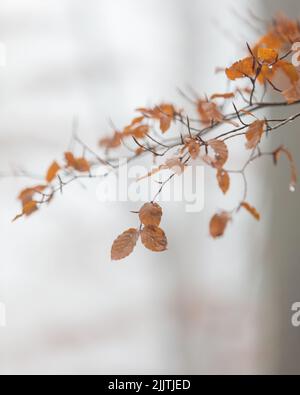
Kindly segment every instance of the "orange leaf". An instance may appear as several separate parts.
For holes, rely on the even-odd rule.
[[[175,174],[180,175],[184,173],[186,167],[185,166],[181,161],[179,158],[173,157],[175,158],[172,158],[168,159],[164,165],[160,166],[160,169],[167,169],[172,170]]]
[[[90,165],[88,161],[84,158],[83,157],[79,158],[75,158],[72,152],[66,152],[65,155],[65,159],[67,163],[67,167],[70,167],[80,172],[89,172],[90,170]]]
[[[84,158],[83,157],[81,158],[76,159],[75,168],[77,171],[82,172],[89,172],[90,170],[90,165],[88,161]]]
[[[228,212],[223,212],[219,214],[217,214],[211,219],[210,224],[210,233],[213,238],[218,238],[224,235],[226,229],[229,222],[231,218]]]
[[[198,158],[200,151],[200,142],[197,140],[193,138],[187,138],[185,141],[185,147],[187,148],[192,159],[195,160]]]
[[[246,202],[242,202],[241,204],[241,208],[242,207],[245,209],[258,221],[260,220],[260,215],[258,211],[253,207]]]
[[[24,205],[32,200],[33,200],[33,198],[34,194],[38,193],[42,193],[46,188],[47,187],[43,185],[39,185],[39,186],[24,189],[19,195],[18,198],[22,203]]]
[[[294,161],[293,157],[289,150],[287,149],[283,146],[282,146],[278,148],[273,154],[275,164],[277,164],[279,160],[281,155],[284,154],[287,158],[289,161],[291,169],[291,172],[290,189],[293,193],[294,192],[297,184],[297,172],[296,165]]]
[[[250,125],[246,134],[247,143],[246,146],[247,149],[253,149],[257,147],[257,146],[260,142],[264,132],[265,121],[258,120],[256,121],[255,121]]]
[[[126,231],[115,240],[112,247],[111,252],[111,259],[115,261],[121,260],[125,258],[130,255],[133,251],[135,247],[139,237],[139,230],[135,229],[130,229]]]
[[[20,218],[24,216],[29,216],[34,213],[34,212],[38,210],[37,202],[33,201],[28,201],[28,202],[24,204],[22,212],[23,213],[18,215],[13,219],[13,223],[14,222]]]
[[[203,100],[199,99],[197,103],[197,110],[199,114],[201,122],[205,125],[210,125],[215,122],[222,122],[224,118],[218,107],[216,103],[207,101],[208,100]]]
[[[295,66],[292,63],[281,60],[276,63],[276,66],[283,71],[283,72],[289,79],[292,84],[297,82],[298,80],[299,82],[299,73]]]
[[[120,147],[122,143],[122,134],[119,132],[115,132],[113,136],[111,137],[107,137],[100,140],[99,145],[108,149],[112,149]]]
[[[223,169],[219,169],[217,172],[217,178],[219,186],[223,193],[226,194],[228,191],[230,187],[230,178],[228,172]]]
[[[162,215],[162,209],[158,204],[154,203],[147,203],[140,209],[139,216],[140,220],[143,225],[150,225],[159,226],[161,221]]]
[[[49,168],[46,177],[46,181],[49,183],[51,183],[55,178],[57,174],[61,168],[57,162],[55,161],[54,161]]]
[[[145,116],[151,119],[158,120],[160,123],[160,128],[163,133],[166,133],[170,128],[172,122],[175,118],[177,112],[175,108],[172,104],[166,104],[164,103],[160,105],[153,108],[155,109],[152,109],[142,108],[136,109]]]
[[[145,137],[149,132],[149,126],[147,125],[141,125],[135,128],[130,131],[130,135],[136,138],[136,139],[140,139]]]
[[[300,100],[300,83],[295,83],[297,84],[294,84],[289,88],[282,93],[286,100],[288,104],[292,104]]]
[[[217,99],[220,98],[226,99],[230,99],[235,97],[235,94],[233,93],[226,93],[222,94],[220,93],[216,93],[211,96],[211,100]]]
[[[72,152],[67,152],[63,155],[65,156],[65,160],[66,160],[68,168],[69,167],[73,167],[74,169],[76,161],[74,156]]]
[[[223,168],[224,164],[227,162],[228,158],[229,155],[227,146],[223,141],[214,139],[209,141],[208,144],[213,150],[215,153],[215,158],[212,163],[213,167],[218,168]]]
[[[258,48],[262,47],[271,48],[277,51],[277,52],[282,48],[283,42],[282,38],[280,38],[278,34],[275,32],[271,30],[267,33],[267,34],[260,38],[260,39],[256,46],[254,47],[253,52],[255,54],[257,54]]]
[[[160,128],[163,133],[166,133],[170,128],[172,122],[175,116],[175,110],[173,105],[163,104],[160,107],[159,105],[159,109],[161,113],[160,118]]]
[[[257,56],[259,61],[263,63],[271,64],[277,61],[278,59],[278,52],[275,50],[271,48],[259,48],[257,52]]]
[[[228,67],[225,71],[227,76],[230,80],[235,80],[240,78],[251,77],[255,75],[255,71],[253,65],[254,65],[254,61],[252,57],[248,57],[235,63],[229,68]]]
[[[148,249],[154,252],[162,252],[166,250],[168,244],[166,236],[163,230],[156,226],[150,225],[146,226],[145,226],[141,232],[141,239],[144,246]]]
[[[185,170],[186,166],[182,163],[180,159],[176,157],[167,160],[165,164],[163,164],[156,168],[151,171],[145,176],[140,177],[137,181],[140,181],[152,176],[158,173],[163,170],[169,170],[173,171],[176,175],[182,175]]]

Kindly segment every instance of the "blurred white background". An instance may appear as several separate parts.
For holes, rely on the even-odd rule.
[[[0,374],[23,374],[131,374],[270,373],[297,370],[297,338],[300,332],[290,329],[290,302],[299,299],[297,265],[299,261],[298,194],[290,195],[287,190],[285,169],[281,175],[273,167],[253,166],[249,176],[251,194],[249,198],[264,215],[259,226],[245,213],[238,217],[225,238],[215,243],[208,236],[208,220],[216,209],[239,198],[238,184],[226,201],[217,189],[212,174],[207,174],[205,211],[196,215],[186,214],[182,204],[164,205],[164,227],[169,237],[169,252],[157,256],[140,248],[128,259],[117,264],[110,261],[110,245],[117,235],[134,224],[135,218],[128,212],[138,208],[132,203],[99,204],[96,197],[97,182],[88,182],[86,190],[77,185],[71,186],[48,207],[29,219],[10,224],[19,207],[15,197],[20,189],[32,181],[0,179],[0,301],[6,304],[7,328],[0,328]],[[224,76],[214,74],[215,66],[225,66],[240,56],[246,41],[255,41],[256,33],[235,14],[247,16],[249,7],[258,15],[271,16],[270,9],[300,10],[296,0],[280,1],[159,0],[2,0],[0,7],[0,40],[7,48],[7,65],[0,69],[0,170],[5,173],[17,165],[33,173],[43,174],[53,158],[59,158],[69,144],[73,116],[77,116],[80,123],[79,135],[91,146],[95,146],[99,138],[109,132],[108,117],[121,127],[129,121],[135,107],[164,100],[182,103],[175,87],[193,86],[199,93],[221,91],[226,87]],[[290,128],[278,142],[299,144]],[[235,158],[244,154],[235,146]],[[287,296],[291,286],[295,291]]]

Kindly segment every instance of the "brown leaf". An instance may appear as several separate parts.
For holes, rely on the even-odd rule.
[[[250,125],[246,134],[247,143],[246,146],[247,149],[253,149],[257,147],[257,146],[260,142],[264,132],[265,121],[257,120]]]
[[[67,167],[70,167],[80,172],[89,172],[90,170],[90,165],[88,161],[84,158],[83,157],[79,158],[75,158],[72,152],[66,152],[65,155],[65,159],[67,163]]]
[[[139,237],[139,230],[137,229],[129,229],[119,236],[114,242],[111,251],[111,259],[115,261],[121,260],[129,256],[133,251],[135,247]]]
[[[225,94],[218,93],[214,94],[211,96],[211,100],[217,99],[220,98],[226,99],[230,99],[235,97],[235,93],[231,92],[232,93],[223,93]]]
[[[276,67],[284,73],[289,79],[292,84],[297,83],[299,80],[299,73],[295,66],[292,63],[284,61],[285,60],[281,60],[276,63]]]
[[[185,166],[181,161],[179,158],[175,157],[169,159],[163,164],[158,167],[151,170],[148,174],[137,179],[137,181],[141,181],[147,178],[151,177],[156,174],[163,170],[170,170],[174,172],[175,174],[180,176],[184,172],[186,167]]]
[[[271,48],[259,48],[257,52],[257,56],[258,60],[262,63],[271,64],[275,62],[278,58],[278,52],[275,50]]]
[[[229,221],[231,220],[231,216],[226,212],[222,212],[222,213],[214,215],[210,222],[210,233],[213,238],[218,238],[224,235],[226,229]]]
[[[166,250],[168,244],[166,236],[163,230],[156,226],[150,225],[146,226],[145,226],[141,232],[141,239],[144,246],[148,249],[154,252],[162,252]]]
[[[195,160],[198,158],[200,151],[200,142],[197,140],[193,138],[187,138],[185,141],[185,147],[187,148],[192,159]]]
[[[217,174],[217,178],[219,186],[223,193],[226,194],[228,191],[230,187],[230,178],[228,172],[223,169],[218,169]]]
[[[296,83],[293,83],[291,87],[282,92],[282,94],[285,98],[288,104],[292,104],[300,100],[300,82]]]
[[[251,77],[255,75],[255,69],[253,68],[254,62],[252,57],[248,57],[235,63],[229,68],[228,67],[225,71],[227,76],[230,80],[235,80],[240,78],[244,78],[248,76]]]
[[[246,202],[242,202],[241,204],[241,208],[242,207],[245,209],[258,221],[260,220],[260,214],[256,209]]]
[[[224,118],[216,103],[205,100],[199,99],[197,103],[197,110],[199,114],[201,122],[205,125],[209,126],[210,125],[215,122],[222,122]]]
[[[54,180],[57,174],[61,168],[59,164],[55,161],[54,161],[49,168],[47,172],[46,179],[47,182],[50,183]]]
[[[141,113],[146,117],[147,117],[151,119],[158,120],[160,124],[160,128],[162,132],[162,133],[166,133],[170,128],[171,125],[174,120],[177,113],[178,113],[175,108],[172,104],[168,104],[164,103],[158,106],[157,106],[152,109],[142,108],[137,109],[137,111]]]
[[[42,193],[46,188],[46,186],[44,185],[38,185],[38,186],[30,188],[27,188],[22,191],[21,192],[18,197],[18,201],[19,200],[22,202],[23,206],[27,203],[33,200],[33,196],[37,193]]]
[[[141,125],[131,130],[129,134],[137,139],[141,139],[145,137],[149,132],[149,126],[147,125]]]
[[[295,191],[297,183],[297,170],[296,165],[294,161],[293,157],[291,153],[288,149],[283,146],[282,146],[278,148],[273,154],[275,164],[277,164],[279,160],[281,155],[284,154],[287,158],[290,164],[291,170],[290,190],[293,192]]]
[[[75,165],[75,169],[80,172],[89,172],[90,170],[90,165],[88,161],[84,158],[83,157],[81,158],[77,158],[76,161]]]
[[[76,161],[74,156],[72,152],[65,152],[64,157],[65,155],[65,159],[67,163],[68,168],[69,167],[73,167],[74,169]]]
[[[146,117],[142,116],[133,119],[130,125],[126,126],[123,131],[122,135],[125,137],[134,137],[137,139],[141,139],[145,137],[149,132],[149,125],[143,124],[143,122],[145,118]]]
[[[164,165],[160,166],[161,169],[167,169],[172,170],[175,174],[180,175],[184,173],[186,167],[185,166],[181,161],[179,158],[173,157],[175,158],[172,158],[168,159]]]
[[[214,139],[216,140],[211,140],[208,142],[208,146],[212,148],[215,153],[215,158],[212,163],[212,165],[216,168],[223,168],[223,167],[227,161],[229,155],[227,146],[223,141]]]
[[[100,140],[99,145],[102,147],[109,149],[114,149],[120,147],[122,143],[122,133],[116,131],[112,137],[107,137]]]
[[[163,133],[165,133],[170,129],[171,125],[172,122],[175,116],[175,109],[173,105],[165,104],[161,104],[163,105],[159,106],[159,110],[161,114],[160,117],[160,128]]]
[[[13,220],[13,222],[14,222],[20,218],[24,216],[29,216],[34,213],[34,212],[38,210],[37,202],[33,201],[28,201],[28,202],[24,204],[23,208],[22,213],[16,216]]]
[[[162,208],[156,203],[147,203],[140,209],[139,216],[140,220],[143,225],[150,225],[159,226],[161,221],[162,215]]]

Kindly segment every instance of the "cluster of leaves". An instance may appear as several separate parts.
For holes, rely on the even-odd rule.
[[[65,159],[65,163],[61,165],[56,161],[53,162],[48,169],[45,176],[45,183],[22,190],[18,197],[22,205],[22,212],[15,217],[13,221],[17,220],[24,216],[29,216],[38,210],[40,205],[51,202],[59,188],[60,192],[67,183],[62,180],[61,175],[64,174],[73,177],[67,181],[69,182],[77,178],[76,173],[89,173],[91,168],[91,163],[88,162],[86,158],[82,157],[76,158],[72,152],[66,152],[64,155]],[[57,178],[59,181],[59,186],[58,188],[54,182]]]
[[[145,203],[138,213],[141,224],[139,229],[132,228],[126,231],[117,238],[113,244],[111,252],[111,256],[112,260],[120,260],[130,255],[133,251],[139,238],[141,238],[142,244],[151,251],[156,252],[161,252],[166,251],[168,243],[167,238],[164,231],[159,227],[160,225],[163,212],[161,207],[156,203]]]
[[[214,214],[210,222],[210,233],[213,238],[222,237],[233,216],[242,210],[246,210],[255,220],[260,220],[260,214],[248,201],[248,190],[246,170],[254,161],[263,157],[271,157],[276,165],[281,156],[285,156],[289,162],[291,170],[290,190],[295,191],[297,180],[296,167],[291,153],[283,145],[270,152],[262,152],[261,143],[265,137],[300,117],[300,112],[282,119],[268,119],[256,114],[261,110],[270,107],[288,107],[300,103],[300,71],[293,60],[299,61],[300,23],[279,13],[266,28],[266,34],[253,45],[246,44],[247,55],[226,68],[222,69],[230,84],[228,92],[199,97],[192,91],[193,97],[180,92],[192,104],[195,118],[191,118],[186,110],[177,108],[174,104],[165,103],[149,108],[137,108],[138,116],[122,129],[114,128],[114,133],[110,136],[100,140],[99,145],[104,151],[104,159],[89,148],[80,140],[76,139],[83,149],[94,158],[88,161],[84,155],[78,158],[71,152],[65,153],[65,161],[63,165],[53,162],[46,175],[44,184],[26,189],[19,196],[24,211],[15,218],[30,215],[37,210],[40,204],[50,202],[55,194],[72,181],[82,177],[93,177],[92,170],[94,166],[106,164],[108,171],[113,171],[118,167],[119,149],[124,147],[130,152],[129,161],[135,160],[144,154],[152,155],[155,162],[160,158],[164,158],[162,162],[142,178],[151,177],[164,170],[171,171],[171,175],[164,181],[153,200],[142,207],[138,213],[141,226],[126,231],[117,238],[113,244],[111,254],[112,260],[123,259],[132,253],[139,239],[146,248],[154,252],[161,252],[167,250],[167,238],[160,226],[162,215],[162,208],[155,202],[164,187],[173,177],[181,175],[188,166],[193,166],[198,160],[215,171],[217,184],[224,195],[230,191],[232,174],[241,176],[244,182],[243,197],[232,210],[223,210]],[[240,169],[230,170],[226,167],[230,154],[228,142],[234,138],[243,138],[246,157],[244,166]],[[276,93],[283,101],[266,102],[265,97],[269,90]],[[175,131],[178,124],[180,128],[177,138],[169,139],[164,136]],[[221,129],[220,134],[216,133],[213,138],[208,135]],[[232,112],[224,111],[228,105],[232,106]],[[111,152],[118,153],[112,159]]]

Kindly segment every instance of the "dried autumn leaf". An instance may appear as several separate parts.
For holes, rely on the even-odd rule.
[[[208,100],[203,100],[199,99],[197,103],[197,110],[199,114],[201,122],[205,125],[210,125],[215,122],[222,122],[224,118],[223,114],[220,111],[216,103],[207,101]]]
[[[171,158],[166,161],[164,165],[160,166],[160,169],[167,169],[172,170],[175,174],[179,175],[183,174],[185,170],[185,166],[180,159],[175,157],[176,158]]]
[[[289,79],[292,84],[298,82],[300,77],[299,74],[298,70],[296,68],[292,63],[284,61],[285,60],[281,60],[276,63],[276,67],[282,71]]]
[[[278,148],[273,154],[275,164],[277,164],[279,160],[281,155],[284,154],[287,158],[290,164],[291,172],[290,189],[293,193],[295,191],[297,183],[297,170],[296,165],[294,161],[293,157],[289,150],[283,146],[282,146]]]
[[[215,139],[211,140],[207,143],[209,147],[211,147],[215,153],[215,158],[212,162],[212,166],[216,168],[223,168],[228,159],[229,154],[227,145],[223,141]]]
[[[122,133],[116,131],[112,137],[107,137],[100,140],[99,143],[100,147],[103,147],[107,149],[114,149],[120,147],[122,143]]]
[[[187,138],[185,141],[185,147],[187,148],[192,159],[195,160],[198,158],[200,151],[200,142],[197,140],[193,138]]]
[[[285,14],[281,13],[279,13],[275,16],[274,21],[273,28],[275,33],[280,37],[283,43],[289,46],[290,46],[290,44],[300,40],[300,28],[299,23],[296,18],[295,20],[288,18]]]
[[[284,43],[282,39],[278,34],[278,33],[274,31],[271,29],[268,33],[261,37],[256,45],[252,50],[252,51],[257,57],[257,52],[259,48],[263,47],[270,48],[277,51],[281,50]]]
[[[133,228],[126,231],[117,238],[114,242],[111,251],[111,259],[115,261],[117,261],[125,258],[129,256],[133,251],[135,247],[139,237],[139,230]]]
[[[172,121],[174,121],[176,114],[178,113],[175,108],[172,104],[162,103],[161,105],[157,106],[152,109],[142,108],[138,108],[137,111],[141,113],[146,117],[150,118],[151,119],[158,120],[160,123],[160,128],[162,132],[162,133],[166,133],[170,128]]]
[[[241,60],[235,63],[229,68],[228,67],[225,71],[227,76],[230,80],[235,80],[241,78],[249,77],[253,77],[255,74],[254,61],[252,57],[248,57],[246,58]]]
[[[219,186],[223,193],[226,194],[228,191],[230,187],[230,178],[228,172],[223,169],[218,169],[217,174],[217,178]]]
[[[242,207],[245,209],[258,221],[260,220],[260,213],[253,207],[248,203],[246,202],[242,202],[241,204],[241,208]]]
[[[76,161],[74,156],[72,152],[65,152],[65,154],[64,154],[67,165],[67,167],[73,167],[74,169]]]
[[[257,56],[259,61],[263,63],[271,64],[277,61],[278,59],[278,52],[275,50],[271,48],[259,48],[257,52]]]
[[[300,100],[300,82],[293,84],[291,87],[282,92],[282,93],[286,100],[288,104],[292,104]]]
[[[169,159],[163,164],[158,167],[151,170],[148,174],[137,179],[137,181],[141,181],[145,179],[153,176],[163,170],[170,170],[174,172],[178,176],[182,175],[186,168],[185,164],[181,162],[180,158],[175,157]]]
[[[222,212],[222,213],[214,215],[210,222],[210,235],[214,238],[218,238],[224,235],[226,229],[229,221],[231,220],[230,214],[226,212]]]
[[[211,96],[211,100],[217,99],[219,98],[226,99],[230,99],[235,97],[235,93],[231,92],[232,93],[223,93],[225,94],[218,93],[214,94]]]
[[[129,134],[137,139],[141,139],[145,137],[149,132],[149,128],[150,129],[148,125],[141,125],[131,130]]]
[[[20,192],[18,199],[19,200],[22,202],[23,206],[27,203],[33,200],[33,196],[37,193],[42,193],[46,188],[46,186],[44,185],[38,185],[38,186],[30,188],[27,188]]]
[[[16,216],[13,220],[13,222],[14,222],[24,216],[29,216],[34,213],[34,212],[38,210],[37,202],[33,201],[28,201],[28,202],[24,204],[23,208],[22,213]]]
[[[122,133],[122,136],[126,137],[130,137],[131,136],[136,138],[137,139],[141,139],[145,137],[149,132],[149,125],[143,124],[143,122],[145,118],[144,116],[139,116],[141,117],[134,118],[131,123],[131,124],[125,127]]]
[[[65,159],[67,163],[67,167],[70,167],[80,172],[89,172],[90,170],[90,165],[88,161],[83,157],[79,158],[75,158],[72,152],[66,152],[65,155]]]
[[[79,171],[80,172],[89,172],[90,170],[90,165],[88,161],[84,158],[83,157],[81,158],[77,158],[76,161],[75,166],[75,170]]]
[[[265,121],[257,120],[250,125],[246,134],[247,143],[246,146],[247,149],[253,149],[257,147],[257,146],[260,142],[264,132]]]
[[[162,252],[166,250],[168,244],[166,236],[164,232],[161,228],[152,225],[148,225],[143,228],[141,232],[141,239],[144,246],[148,249],[154,252]]]
[[[162,215],[163,214],[162,209],[157,203],[147,203],[140,209],[139,216],[140,220],[143,225],[150,225],[159,226],[161,221]]]
[[[160,117],[160,128],[163,133],[166,133],[170,128],[176,112],[174,107],[173,105],[165,104],[161,104],[163,105],[159,106],[159,110],[161,114]]]
[[[54,161],[49,168],[47,172],[46,179],[47,182],[50,183],[54,180],[57,175],[57,174],[61,168],[59,164],[55,161]]]

